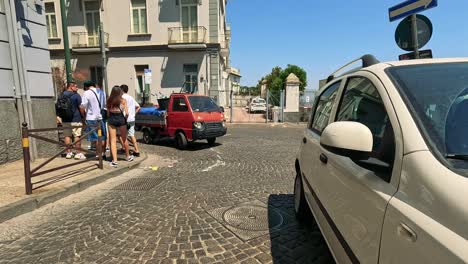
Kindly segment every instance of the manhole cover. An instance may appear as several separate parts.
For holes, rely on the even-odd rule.
[[[133,178],[135,179],[131,179],[124,183],[114,188],[113,190],[130,191],[148,191],[160,184],[164,181],[164,178]]]
[[[223,215],[223,220],[228,224],[233,227],[243,230],[252,231],[262,231],[267,230],[270,228],[275,228],[281,225],[283,221],[282,216],[277,212],[273,210],[268,210],[268,208],[260,206],[246,206],[241,206],[232,208],[226,211]]]
[[[238,237],[244,241],[246,241],[265,235],[274,233],[296,222],[290,220],[291,217],[280,210],[256,200],[248,202],[242,203],[236,206],[223,207],[207,210],[208,215],[209,214]]]

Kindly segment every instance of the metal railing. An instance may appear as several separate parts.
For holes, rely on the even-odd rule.
[[[33,182],[32,179],[39,176],[52,172],[74,166],[97,159],[98,161],[97,167],[103,170],[102,143],[102,139],[101,120],[94,126],[89,126],[93,128],[90,130],[73,143],[68,144],[35,134],[40,132],[61,131],[65,129],[82,128],[86,128],[86,126],[76,126],[38,129],[29,129],[27,123],[22,123],[22,142],[26,193],[28,195],[32,194],[32,191],[69,178],[74,177],[69,172],[61,175]],[[31,170],[31,160],[29,146],[29,138],[33,138],[57,145],[62,147],[61,151],[37,166],[37,167]],[[96,157],[65,165],[38,172],[39,170],[70,149],[75,149],[82,152],[96,155]],[[96,146],[96,152],[75,147],[77,146],[74,145],[80,142],[92,133],[96,132],[97,130],[98,140]]]
[[[100,47],[100,38],[98,33],[94,33],[90,34],[87,32],[73,32],[72,34],[71,32],[72,40],[72,48],[96,48]],[[109,34],[108,33],[104,33],[104,41],[105,47],[108,47],[109,38]]]
[[[182,27],[178,27],[168,28],[168,44],[204,44],[208,41],[206,40],[207,36],[207,29],[202,26],[198,26],[200,27],[186,28]]]

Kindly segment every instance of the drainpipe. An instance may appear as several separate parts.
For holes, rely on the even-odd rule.
[[[24,119],[28,124],[28,128],[34,128],[34,124],[32,116],[32,106],[31,99],[28,87],[26,70],[24,60],[24,53],[22,41],[20,40],[19,36],[22,35],[22,29],[20,21],[18,21],[15,6],[14,0],[6,1],[9,8],[10,20],[12,38],[9,42],[14,42],[15,50],[15,58],[17,65],[17,69],[20,91],[21,89],[21,96],[22,106],[24,114]],[[37,159],[37,149],[35,139],[31,139],[31,160]],[[12,21],[16,21],[16,28]]]

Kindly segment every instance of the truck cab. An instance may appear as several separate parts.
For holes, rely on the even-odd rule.
[[[143,133],[143,141],[146,143],[151,143],[163,137],[167,137],[175,139],[176,147],[180,149],[185,149],[189,142],[200,140],[207,140],[208,144],[213,145],[218,137],[224,136],[227,132],[225,117],[222,109],[208,96],[188,94],[173,94],[167,99],[158,99],[159,107],[145,108],[137,114],[136,121],[136,125]]]

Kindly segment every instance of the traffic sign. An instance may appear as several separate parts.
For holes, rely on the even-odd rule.
[[[415,47],[414,46],[412,36],[412,26],[411,15],[400,22],[396,30],[395,35],[395,40],[398,46],[402,49],[408,51],[413,51]],[[431,21],[425,16],[421,15],[416,15],[417,23],[417,34],[418,42],[417,40],[418,45],[417,49],[421,48],[428,43],[432,35],[433,29]]]
[[[437,0],[409,0],[397,5],[390,8],[389,9],[389,16],[390,22],[400,19],[413,14],[419,13],[428,9],[436,7],[438,4]]]
[[[145,84],[151,84],[152,82],[152,73],[151,69],[144,69],[144,78]]]
[[[419,51],[419,58],[422,59],[426,59],[433,58],[432,51],[432,50],[428,49],[430,50],[423,50]],[[410,60],[415,59],[415,54],[414,52],[410,52],[405,54],[399,55],[399,59],[400,61],[405,60]]]

